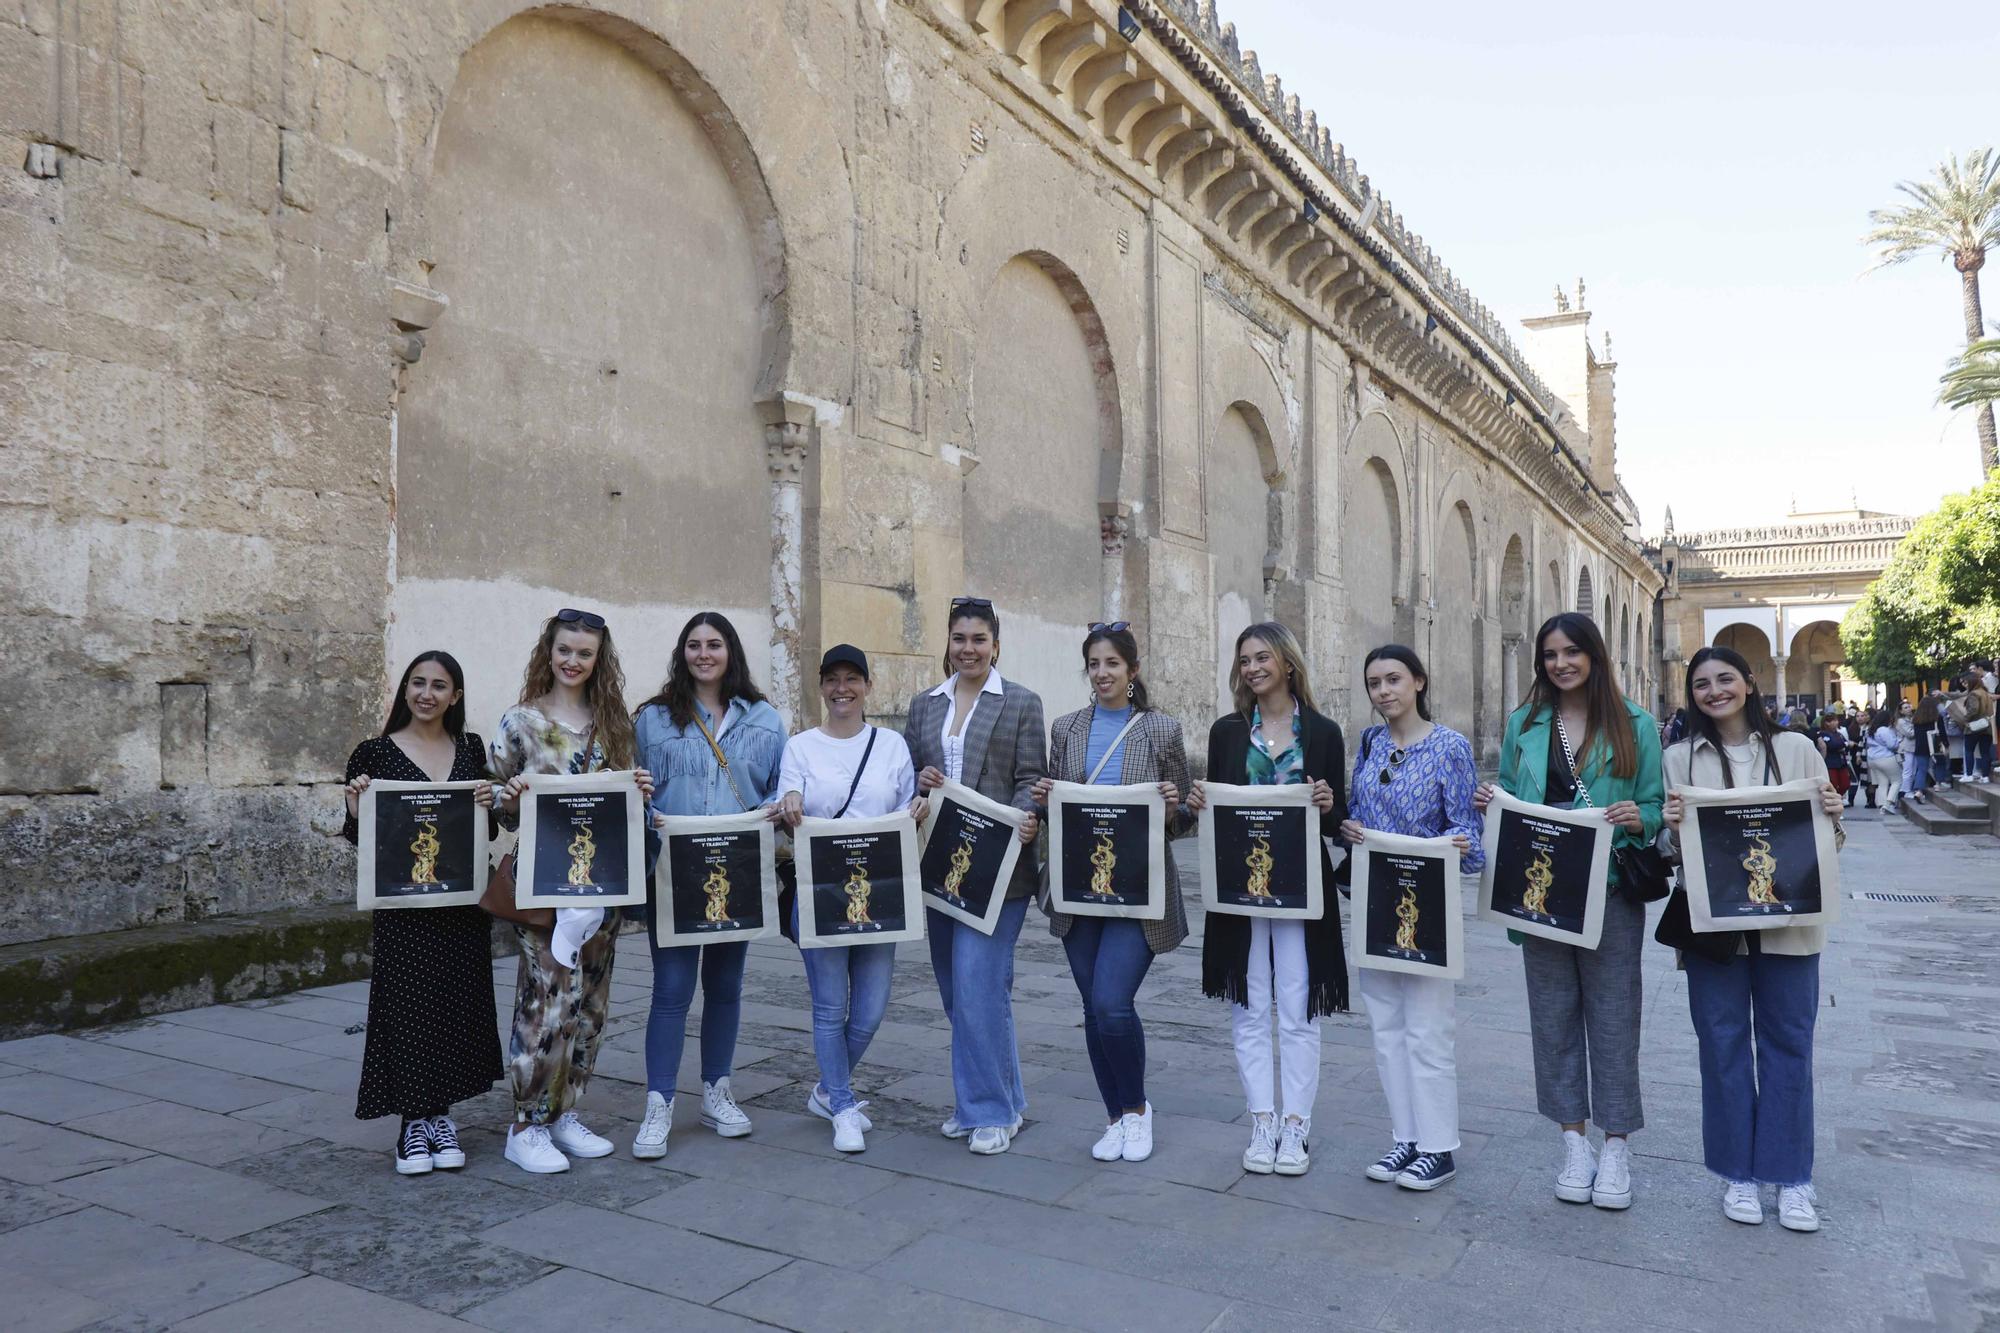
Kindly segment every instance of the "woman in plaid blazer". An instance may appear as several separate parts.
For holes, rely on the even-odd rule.
[[[947,680],[911,701],[905,737],[916,767],[920,797],[953,780],[997,802],[1029,812],[1021,840],[1032,845],[1040,825],[1031,789],[1046,773],[1042,704],[1037,694],[999,674],[999,618],[990,601],[960,597],[954,600],[948,625]],[[970,1151],[984,1156],[1005,1152],[1026,1108],[1011,1006],[1014,949],[1036,881],[1033,852],[1024,848],[991,936],[934,910],[927,912],[926,934],[943,1007],[952,1027],[951,1059],[955,1106],[940,1128],[947,1138],[969,1138]]]
[[[1166,913],[1158,921],[1073,915],[1055,910],[1048,896],[1045,867],[1043,904],[1054,936],[1062,941],[1083,1002],[1086,1044],[1110,1123],[1091,1153],[1098,1160],[1143,1161],[1152,1151],[1152,1112],[1144,1093],[1144,1035],[1133,1000],[1154,955],[1175,949],[1189,932],[1170,846],[1166,851]],[[1169,840],[1191,829],[1194,818],[1183,803],[1190,784],[1181,724],[1148,706],[1135,639],[1125,621],[1092,625],[1083,645],[1084,665],[1095,695],[1092,706],[1060,717],[1051,727],[1049,777],[1035,786],[1035,799],[1045,804],[1051,781],[1088,782],[1094,770],[1101,785],[1157,783],[1167,803],[1166,833]]]

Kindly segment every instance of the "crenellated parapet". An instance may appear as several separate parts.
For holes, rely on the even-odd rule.
[[[1669,541],[1677,543],[1678,577],[1685,582],[1748,577],[1769,577],[1878,571],[1885,567],[1897,546],[1918,520],[1911,517],[1887,515],[1810,521],[1724,529],[1680,535],[1671,532],[1649,545],[1656,550]]]

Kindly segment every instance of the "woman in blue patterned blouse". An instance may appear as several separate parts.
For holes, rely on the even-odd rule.
[[[1383,721],[1363,731],[1349,792],[1350,818],[1340,825],[1340,839],[1351,847],[1364,841],[1367,830],[1417,837],[1450,836],[1461,855],[1461,869],[1468,873],[1481,869],[1485,860],[1472,798],[1478,781],[1471,747],[1464,735],[1430,720],[1426,669],[1411,648],[1391,644],[1371,650],[1362,666],[1367,697]],[[1390,1113],[1393,1148],[1366,1171],[1368,1178],[1416,1190],[1432,1190],[1455,1176],[1454,1152],[1460,1147],[1455,1059],[1455,985],[1442,978],[1361,968],[1358,985],[1370,1017],[1378,1069]]]

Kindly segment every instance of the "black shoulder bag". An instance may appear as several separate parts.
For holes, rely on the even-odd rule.
[[[1691,953],[1717,964],[1726,964],[1736,956],[1744,940],[1744,933],[1739,931],[1711,932],[1695,932],[1692,927],[1686,890],[1677,879],[1655,931],[1656,942],[1684,953]],[[1765,785],[1778,785],[1779,778],[1769,740],[1766,737]],[[1733,775],[1726,753],[1722,756],[1725,784],[1733,787]]]
[[[798,938],[793,915],[797,900],[797,864],[795,856],[779,859],[776,868],[780,884],[779,899],[780,928],[785,937],[797,944]],[[876,739],[877,729],[871,724],[861,760],[856,769],[849,790],[842,804],[831,818],[838,819],[844,816],[853,800]]]
[[[1649,903],[1667,897],[1672,886],[1671,869],[1655,847],[1613,843],[1611,858],[1618,872],[1618,891],[1640,903]],[[1558,713],[1554,719],[1560,748],[1571,779],[1585,807],[1592,806],[1591,797],[1580,773],[1562,719]]]

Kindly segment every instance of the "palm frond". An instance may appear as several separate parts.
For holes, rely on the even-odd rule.
[[[1948,260],[1964,254],[2000,249],[2000,154],[1983,147],[1968,155],[1963,162],[1954,154],[1935,168],[1927,180],[1899,182],[1895,188],[1911,202],[1869,213],[1872,228],[1863,239],[1879,253],[1873,268],[1896,264],[1925,253],[1938,253]]]
[[[1971,407],[2000,400],[2000,337],[1990,337],[1972,343],[1965,352],[1941,378],[1939,401],[1945,405],[1958,408]]]

